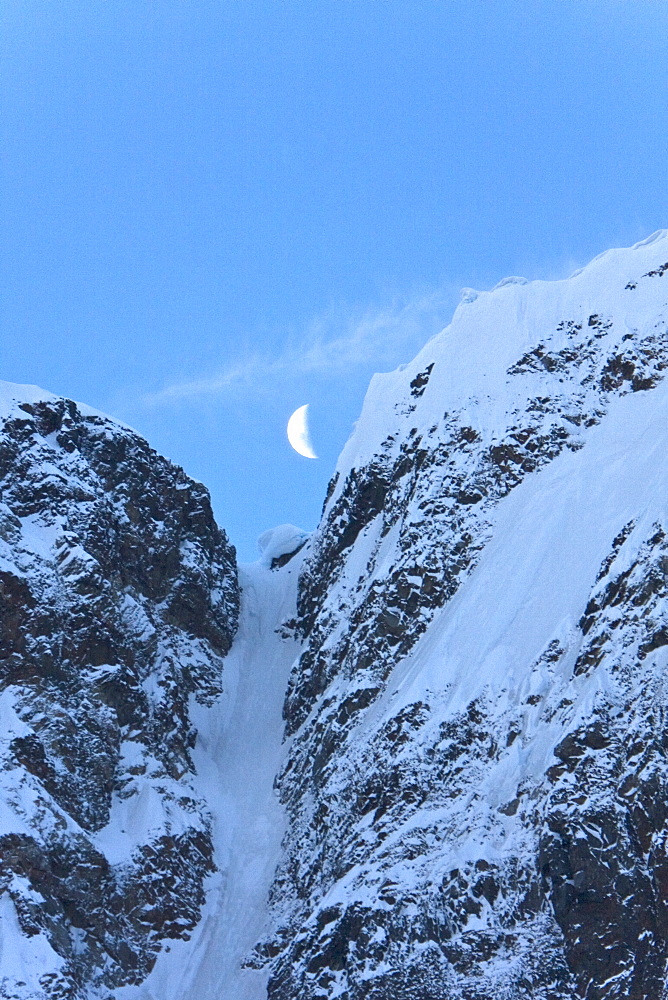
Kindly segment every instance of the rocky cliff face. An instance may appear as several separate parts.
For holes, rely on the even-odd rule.
[[[190,698],[209,702],[219,693],[224,659],[237,627],[238,591],[234,550],[214,521],[207,491],[149,448],[137,434],[73,403],[31,388],[5,385],[0,403],[0,658],[2,730],[1,755],[0,883],[3,930],[1,997],[10,999],[109,997],[111,988],[143,980],[165,939],[186,937],[198,920],[204,898],[203,881],[214,865],[207,810],[193,790],[191,751],[195,737],[189,711]]]
[[[547,283],[509,279],[491,293],[467,293],[452,323],[405,370],[373,379],[360,421],[340,461],[300,579],[298,624],[305,646],[291,676],[284,711],[290,750],[278,784],[290,822],[271,898],[275,931],[256,948],[255,965],[270,964],[270,1000],[341,997],[347,1000],[491,1000],[495,998],[663,998],[668,945],[667,761],[668,527],[666,484],[668,473],[668,233],[628,250],[609,252],[567,281]]]

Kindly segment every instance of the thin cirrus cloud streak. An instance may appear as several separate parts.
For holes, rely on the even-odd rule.
[[[268,390],[275,386],[277,379],[296,378],[319,374],[335,377],[358,367],[389,362],[408,361],[424,342],[441,329],[452,307],[452,295],[439,290],[407,302],[395,302],[382,310],[370,311],[342,322],[331,316],[314,321],[300,343],[289,345],[277,353],[252,353],[209,376],[177,382],[142,398],[145,404],[154,406],[203,397],[220,397],[248,388]],[[401,351],[412,352],[400,357]]]

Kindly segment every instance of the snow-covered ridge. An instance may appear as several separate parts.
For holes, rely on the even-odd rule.
[[[290,557],[305,545],[310,534],[291,524],[284,524],[263,533],[258,540],[258,548],[260,552],[262,565],[272,569],[288,562]]]
[[[373,377],[361,416],[336,468],[322,520],[309,545],[300,584],[299,619],[306,646],[291,675],[285,710],[292,747],[279,783],[289,821],[284,857],[272,891],[275,931],[257,951],[271,965],[270,999],[401,997],[434,1000],[513,998],[612,1000],[663,996],[668,934],[659,887],[668,864],[663,837],[668,780],[664,757],[668,634],[668,437],[668,233],[663,231],[630,249],[609,251],[566,280],[504,283],[461,303],[451,324],[400,371]]]
[[[566,279],[546,280],[503,279],[493,290],[476,292],[476,299],[459,304],[449,326],[429,341],[410,364],[397,371],[373,376],[358,422],[337,463],[338,473],[363,465],[381,450],[383,441],[396,430],[396,410],[402,400],[411,405],[409,382],[430,364],[434,365],[429,388],[411,414],[411,425],[423,432],[442,417],[444,409],[454,409],[466,404],[479,408],[494,396],[492,421],[513,405],[514,390],[506,378],[507,369],[527,350],[536,345],[544,331],[553,334],[560,322],[569,319],[587,322],[590,315],[600,312],[606,321],[613,320],[617,341],[631,331],[645,329],[665,313],[668,301],[668,282],[652,279],[648,272],[658,269],[668,256],[668,230],[663,228],[631,248],[608,250]]]
[[[0,419],[4,420],[13,413],[19,403],[33,403],[41,401],[54,402],[57,397],[35,385],[23,385],[0,380]]]
[[[35,385],[14,383],[0,380],[0,420],[5,420],[16,414],[23,404],[46,403],[57,404],[61,398]],[[76,403],[77,409],[82,416],[89,417],[95,417],[105,421],[117,428],[122,428],[136,434],[132,428],[117,419],[110,416],[83,403]]]

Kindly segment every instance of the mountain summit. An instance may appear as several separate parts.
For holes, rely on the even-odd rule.
[[[609,251],[563,282],[503,281],[491,292],[466,291],[450,325],[401,370],[373,377],[361,416],[331,480],[320,524],[311,537],[288,524],[261,538],[262,559],[237,571],[232,548],[213,521],[206,493],[127,429],[37,390],[6,389],[0,455],[2,495],[3,828],[1,832],[5,941],[0,964],[0,996],[25,1000],[56,998],[136,1000],[608,1000],[664,998],[668,955],[668,380],[668,231],[628,249]]]
[[[339,461],[319,528],[312,538],[300,578],[297,621],[305,646],[290,678],[284,711],[290,745],[278,785],[289,820],[282,860],[271,893],[275,930],[257,954],[271,957],[271,1000],[324,997],[433,999],[663,997],[667,949],[666,746],[668,397],[668,233],[662,232],[631,249],[607,252],[566,281],[529,283],[511,278],[489,293],[466,293],[452,323],[403,370],[373,378],[359,422]]]

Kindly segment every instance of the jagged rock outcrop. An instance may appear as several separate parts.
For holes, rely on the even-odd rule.
[[[668,385],[668,234],[663,232],[633,248],[604,255],[567,281],[530,283],[511,278],[489,294],[468,293],[449,327],[402,371],[374,378],[360,419],[330,485],[322,522],[312,539],[300,581],[298,625],[306,645],[292,673],[284,708],[290,750],[278,786],[290,821],[271,897],[275,933],[258,945],[251,964],[270,968],[269,1000],[332,998],[351,1000],[661,999],[668,956],[668,862],[665,830],[668,795],[668,601]]]
[[[31,388],[4,384],[0,409],[0,708],[3,726],[1,753],[0,905],[6,934],[0,995],[8,1000],[107,997],[113,987],[143,980],[165,939],[186,937],[199,919],[205,878],[214,866],[207,808],[193,790],[191,750],[196,735],[189,714],[189,698],[210,702],[220,691],[223,661],[235,633],[239,600],[234,549],[214,521],[207,490],[153,451],[137,433],[87,409]],[[14,938],[6,929],[17,923]]]

